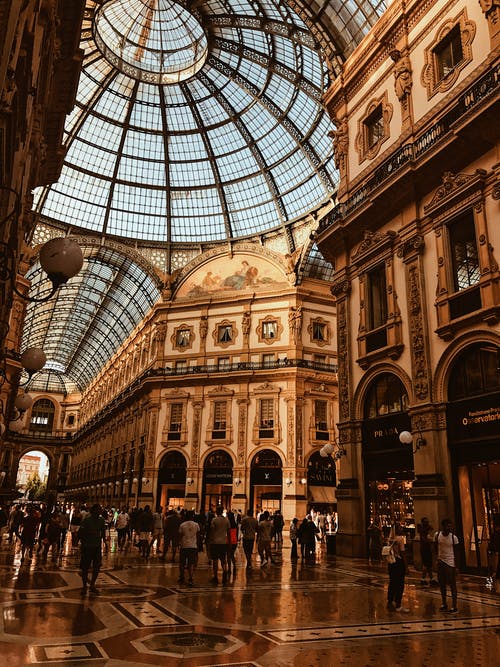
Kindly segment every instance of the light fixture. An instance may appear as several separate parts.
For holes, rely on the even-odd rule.
[[[119,480],[116,480],[115,483],[116,486],[119,486],[120,484]]]
[[[413,453],[415,453],[427,444],[427,443],[421,432],[420,424],[416,424],[418,432],[415,441],[413,434],[408,431],[401,431],[399,435],[399,439],[402,444],[405,445],[415,444],[415,447],[413,449]]]
[[[304,478],[301,478],[300,482],[302,485],[306,485],[307,483],[307,479],[303,477]]]
[[[287,487],[291,486],[292,484],[292,479],[289,477],[288,476],[285,480],[285,483]]]
[[[137,484],[138,482],[138,478],[136,477],[134,477],[132,482],[133,484]]]
[[[20,413],[20,417],[26,410],[30,409],[33,404],[33,399],[28,393],[24,392],[24,393],[18,395],[15,400],[14,404],[17,409]]]
[[[242,480],[238,477],[236,477],[233,479],[233,483],[236,487],[237,486],[241,485]]]
[[[186,483],[189,487],[190,486],[194,484],[194,479],[191,477],[187,477],[186,479]]]
[[[144,485],[148,485],[150,480],[147,478],[143,477],[142,480],[142,484]]]
[[[23,430],[24,426],[22,420],[20,419],[16,419],[18,420],[14,420],[10,421],[9,426],[9,430],[15,433],[19,433]]]

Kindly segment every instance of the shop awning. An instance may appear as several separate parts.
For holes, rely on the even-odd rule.
[[[314,502],[328,504],[332,504],[337,502],[335,491],[335,487],[329,486],[309,486],[309,494]]]

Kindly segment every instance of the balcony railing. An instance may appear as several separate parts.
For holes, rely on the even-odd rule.
[[[486,99],[492,96],[498,88],[500,75],[500,64],[497,64],[477,81],[459,97],[454,105],[440,119],[413,142],[403,145],[375,170],[371,178],[360,186],[346,201],[338,204],[320,223],[320,231],[329,227],[337,221],[346,217],[368,200],[372,193],[383,183],[408,164],[420,158],[428,151],[435,147],[438,142],[451,132],[454,125]]]

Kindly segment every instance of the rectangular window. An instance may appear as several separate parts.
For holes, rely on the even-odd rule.
[[[190,339],[190,330],[188,329],[178,329],[176,335],[176,345],[179,347],[186,347],[189,345]]]
[[[277,321],[266,321],[262,323],[262,339],[272,339],[276,338],[277,332]]]
[[[314,341],[318,341],[322,342],[326,340],[326,324],[321,322],[313,321],[312,324],[312,338]]]
[[[467,215],[453,222],[449,227],[449,233],[452,256],[452,264],[454,284],[455,291],[463,290],[477,284],[480,279],[480,270],[478,254],[475,231],[474,219],[472,213],[468,213]]]
[[[259,417],[259,438],[274,438],[274,401],[271,397],[270,399],[261,399],[259,407],[260,412]]]
[[[167,439],[171,441],[177,440],[181,440],[182,421],[183,413],[183,403],[172,403],[170,407],[170,417],[168,435]]]
[[[183,360],[175,362],[175,370],[176,374],[183,374],[187,372],[187,370],[188,366],[187,361]]]
[[[232,342],[232,325],[221,325],[218,329],[218,342],[221,343]]]
[[[462,61],[464,56],[463,51],[461,37],[460,26],[456,25],[437,46],[434,51],[437,62],[437,71],[439,80],[443,79]]]
[[[315,408],[315,420],[316,440],[328,440],[329,436],[327,418],[327,401],[321,400],[316,400],[314,408]]]
[[[386,283],[385,264],[380,266],[369,272],[367,278],[368,314],[368,330],[373,330],[386,324],[387,320],[387,296]]]
[[[270,368],[274,367],[275,358],[274,354],[266,354],[262,355],[262,364],[264,368]]]
[[[222,370],[226,370],[230,368],[231,364],[230,359],[229,357],[219,357],[218,359],[217,366],[218,364],[218,369]]]
[[[216,401],[214,404],[214,418],[212,434],[212,439],[226,439],[226,431],[227,401]]]
[[[382,109],[382,105],[378,105],[370,115],[368,116],[364,122],[366,130],[366,136],[368,148],[371,148],[377,144],[384,136],[384,125]]]
[[[326,364],[326,356],[324,355],[316,355],[316,353],[313,357],[314,364],[318,366],[321,370]]]

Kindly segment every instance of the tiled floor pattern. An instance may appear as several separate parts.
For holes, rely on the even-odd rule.
[[[199,667],[230,665],[234,667],[301,667],[345,665],[353,667],[383,666],[428,667],[444,666],[487,667],[500,664],[500,596],[485,588],[483,578],[461,575],[459,583],[459,615],[451,616],[438,610],[441,602],[438,589],[419,586],[419,573],[410,569],[403,602],[410,612],[404,614],[386,610],[387,576],[384,567],[319,554],[315,568],[290,563],[287,544],[280,565],[261,568],[255,555],[255,566],[249,573],[241,566],[226,586],[210,584],[211,573],[205,554],[201,554],[193,589],[178,584],[177,564],[160,562],[155,554],[147,563],[139,559],[135,548],[120,554],[111,549],[104,561],[98,584],[100,595],[81,597],[77,553],[70,550],[58,563],[41,564],[37,560],[21,565],[15,548],[5,541],[0,548],[0,665],[7,667],[129,667],[147,665]],[[237,551],[239,565],[243,555]]]

